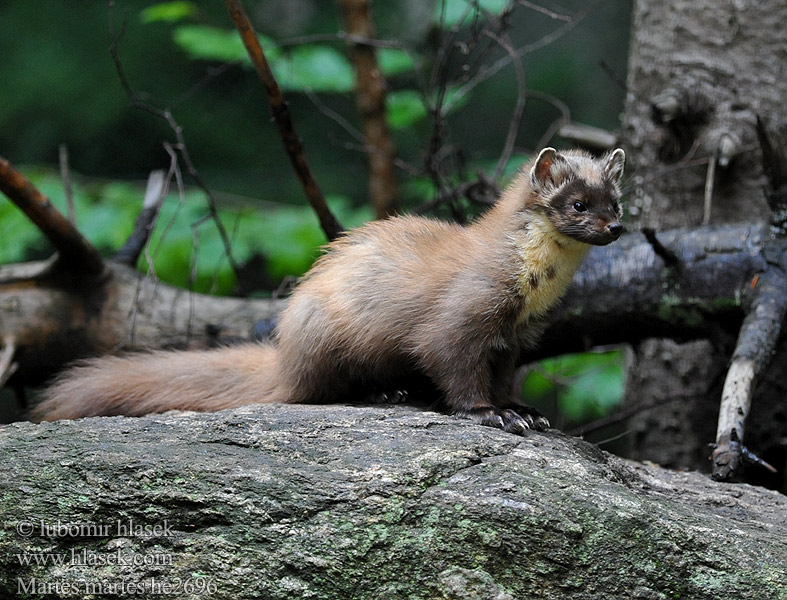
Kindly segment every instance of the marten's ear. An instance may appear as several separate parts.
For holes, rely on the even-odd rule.
[[[614,184],[619,184],[623,174],[625,163],[625,152],[620,148],[619,147],[606,157],[606,161],[604,165],[604,173]]]
[[[530,173],[533,189],[537,191],[549,186],[556,186],[559,181],[557,166],[567,161],[553,148],[547,147],[540,152]]]

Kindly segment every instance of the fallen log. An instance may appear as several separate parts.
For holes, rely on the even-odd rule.
[[[659,239],[680,257],[681,269],[666,265],[642,234],[626,234],[617,244],[593,249],[577,274],[538,349],[527,358],[581,351],[593,346],[635,341],[649,337],[702,338],[723,330],[734,336],[742,323],[753,279],[771,268],[763,253],[764,229],[753,224],[660,232]],[[108,271],[98,279],[58,273],[51,262],[0,266],[0,333],[16,337],[19,381],[41,383],[46,375],[75,359],[98,354],[149,348],[198,348],[251,339],[256,322],[273,318],[285,301],[212,297],[190,292],[143,276],[130,268],[107,261]]]

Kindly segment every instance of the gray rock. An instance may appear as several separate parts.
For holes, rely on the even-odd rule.
[[[787,599],[787,497],[751,486],[714,483],[702,474],[674,472],[618,459],[582,441],[552,431],[519,437],[462,420],[405,406],[371,407],[268,405],[205,414],[171,413],[140,418],[110,417],[40,424],[18,423],[0,428],[3,463],[0,469],[0,594],[33,597],[159,598],[163,597],[360,599],[689,598]]]

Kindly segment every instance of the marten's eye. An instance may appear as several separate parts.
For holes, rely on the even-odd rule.
[[[573,204],[574,211],[575,210],[578,212],[584,212],[588,210],[586,205],[582,202],[578,201]]]

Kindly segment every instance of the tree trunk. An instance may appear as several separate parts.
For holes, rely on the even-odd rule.
[[[710,217],[713,222],[768,221],[769,212],[763,189],[763,169],[756,128],[757,116],[774,126],[787,122],[783,98],[787,95],[787,78],[783,77],[787,50],[784,25],[787,20],[787,3],[761,0],[718,2],[714,0],[637,0],[634,10],[628,74],[628,90],[623,121],[623,133],[630,160],[626,170],[631,180],[630,208],[637,223],[658,229],[701,224],[704,217],[704,194],[709,164],[717,162]]]
[[[774,221],[774,208],[766,191],[769,184],[778,185],[761,152],[757,119],[772,131],[784,131],[787,120],[783,99],[787,93],[787,79],[783,76],[787,46],[784,32],[787,4],[762,0],[721,2],[710,0],[637,0],[634,11],[623,134],[628,155],[630,226],[659,229],[713,223]],[[683,351],[668,343],[659,346],[649,342],[637,349],[639,360],[632,369],[626,403],[637,404],[649,398],[657,406],[669,393],[681,399],[680,415],[669,409],[655,408],[650,415],[632,424],[636,433],[631,439],[634,455],[692,468],[705,468],[708,451],[701,449],[688,421],[702,424],[716,419],[721,390],[718,373],[727,368],[733,348],[715,337],[703,352]],[[763,385],[755,393],[754,410],[769,413],[772,422],[784,422],[785,412],[776,396],[768,396]],[[787,448],[772,436],[765,447],[750,427],[746,442],[757,454],[782,454]],[[772,379],[777,360],[784,364],[787,349],[783,346],[772,362],[773,366],[759,380]],[[674,387],[676,373],[692,374],[686,385]],[[712,379],[701,383],[693,377],[709,375]]]
[[[673,598],[778,600],[787,596],[787,498],[777,493],[744,485],[717,484],[698,474],[674,472],[621,460],[579,440],[554,432],[516,436],[459,419],[403,407],[359,407],[268,405],[204,414],[171,414],[137,418],[98,418],[38,425],[23,423],[0,428],[0,450],[7,459],[0,468],[0,595],[37,598],[71,596],[160,598],[167,590],[176,597],[292,599],[524,599]],[[62,565],[34,561],[64,560]]]

